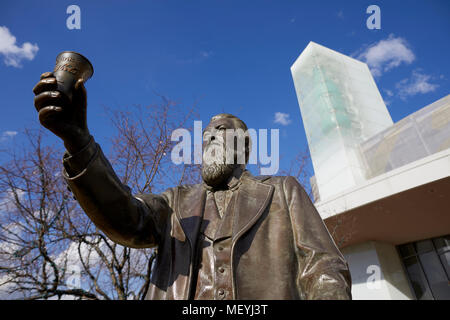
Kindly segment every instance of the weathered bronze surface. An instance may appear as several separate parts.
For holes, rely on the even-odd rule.
[[[125,246],[136,248],[158,247],[158,253],[147,298],[152,299],[351,299],[351,280],[347,264],[332,239],[321,218],[304,190],[294,177],[269,176],[255,177],[245,170],[245,164],[225,166],[202,166],[203,184],[172,187],[161,194],[146,194],[132,195],[129,188],[121,183],[99,146],[88,132],[86,121],[86,93],[82,83],[77,83],[71,101],[58,92],[55,77],[50,73],[45,73],[34,89],[36,95],[35,102],[41,124],[63,139],[67,151],[63,157],[65,179],[83,209],[96,225],[112,240]],[[204,132],[210,133],[204,143],[204,152],[224,139],[217,139],[226,128],[247,128],[242,121],[230,115],[222,114],[214,117]],[[244,151],[248,159],[248,143]]]
[[[58,85],[58,90],[64,93],[71,99],[72,92],[75,85],[78,80],[85,82],[93,75],[93,69],[92,65],[87,58],[78,53],[70,51],[64,51],[59,54],[56,59],[56,62],[53,74],[57,81]]]

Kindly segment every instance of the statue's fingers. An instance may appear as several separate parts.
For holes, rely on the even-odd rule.
[[[48,125],[48,121],[50,117],[59,113],[63,111],[63,110],[61,107],[57,106],[46,106],[39,111],[39,121],[43,124],[45,124],[47,122]]]
[[[44,108],[51,105],[58,106],[63,106],[68,104],[68,99],[65,95],[58,91],[46,91],[41,93],[34,98],[34,104],[37,111],[39,112]]]
[[[45,78],[52,77],[53,77],[53,73],[51,72],[46,72],[42,74],[41,74],[40,78],[41,80]]]
[[[57,83],[56,78],[52,77],[48,77],[50,78],[45,78],[38,82],[34,88],[33,89],[33,93],[36,95],[46,91],[53,91],[57,89]]]
[[[75,86],[74,97],[75,98],[83,105],[86,105],[87,93],[84,85],[84,81],[81,79],[80,79],[76,82]]]
[[[86,90],[84,85],[84,81],[81,79],[79,79],[75,84],[75,90],[77,95],[81,95],[80,94],[85,97],[86,95]]]
[[[78,79],[76,83],[75,84],[75,89],[78,90],[85,90],[84,86],[84,82],[83,79]]]

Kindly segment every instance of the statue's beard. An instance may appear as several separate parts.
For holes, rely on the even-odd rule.
[[[210,145],[206,147],[203,157],[203,164],[201,172],[203,180],[206,184],[212,187],[217,187],[224,184],[231,176],[236,166],[235,164],[227,164],[225,160],[225,151],[222,146],[216,144],[214,145]],[[224,152],[217,152],[220,148]]]
[[[233,172],[235,164],[220,164],[214,163],[208,165],[204,164],[202,167],[202,172],[201,172],[203,180],[206,184],[212,187],[217,187],[224,184],[231,176]]]

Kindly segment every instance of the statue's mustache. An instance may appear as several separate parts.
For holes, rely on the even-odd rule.
[[[205,148],[203,154],[203,165],[209,165],[213,163],[220,164],[225,164],[226,156],[226,151],[224,145],[224,144],[217,142],[210,142]]]

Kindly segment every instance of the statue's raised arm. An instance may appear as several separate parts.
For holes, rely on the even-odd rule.
[[[57,79],[52,72],[43,73],[40,80],[33,89],[35,95],[34,104],[39,116],[40,123],[62,140],[67,151],[63,158],[64,170],[63,174],[71,190],[81,206],[97,227],[113,240],[121,244],[132,247],[151,247],[157,245],[163,231],[169,211],[165,198],[161,196],[146,196],[146,203],[138,197],[132,196],[129,188],[121,183],[99,146],[95,142],[89,131],[87,124],[87,95],[82,79],[78,80],[68,93],[59,88]]]

